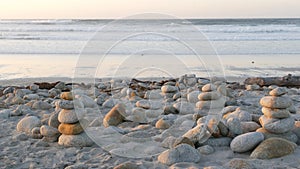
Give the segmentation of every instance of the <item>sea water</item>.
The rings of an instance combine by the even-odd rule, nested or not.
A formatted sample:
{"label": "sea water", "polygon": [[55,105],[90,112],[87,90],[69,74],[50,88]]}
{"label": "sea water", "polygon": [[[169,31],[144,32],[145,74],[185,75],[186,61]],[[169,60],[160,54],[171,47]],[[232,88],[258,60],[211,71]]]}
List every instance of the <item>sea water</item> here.
{"label": "sea water", "polygon": [[176,76],[186,73],[194,73],[200,76],[207,76],[214,73],[218,75],[242,77],[257,76],[281,76],[289,74],[300,75],[300,19],[221,19],[163,20],[138,20],[124,20],[120,21],[106,20],[0,20],[0,79],[6,79],[36,77],[64,77],[89,76],[101,77],[124,76],[134,77],[141,76],[145,77],[152,76]]}

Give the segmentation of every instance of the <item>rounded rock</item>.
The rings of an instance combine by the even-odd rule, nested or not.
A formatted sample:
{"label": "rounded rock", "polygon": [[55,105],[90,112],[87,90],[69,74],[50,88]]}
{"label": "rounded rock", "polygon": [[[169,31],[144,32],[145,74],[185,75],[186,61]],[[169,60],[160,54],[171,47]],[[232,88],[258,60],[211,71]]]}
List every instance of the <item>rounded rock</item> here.
{"label": "rounded rock", "polygon": [[40,127],[40,131],[41,135],[45,136],[46,137],[54,137],[59,135],[60,134],[58,130],[55,128],[50,126],[44,125]]}
{"label": "rounded rock", "polygon": [[58,121],[61,123],[75,123],[77,122],[84,117],[85,114],[83,109],[73,109],[71,110],[63,109],[59,112],[58,117]]}
{"label": "rounded rock", "polygon": [[264,107],[276,109],[284,109],[290,107],[292,104],[292,100],[288,97],[284,96],[280,97],[272,96],[266,96],[264,97],[260,100],[260,104]]}
{"label": "rounded rock", "polygon": [[287,93],[288,92],[286,88],[280,87],[278,87],[274,89],[269,92],[270,95],[273,96],[281,96]]}
{"label": "rounded rock", "polygon": [[259,120],[260,120],[261,125],[268,131],[272,133],[278,134],[285,133],[291,131],[294,127],[295,120],[291,117],[283,119],[278,119],[268,118],[265,116],[261,116]]}
{"label": "rounded rock", "polygon": [[288,109],[270,109],[272,108],[263,107],[262,110],[263,113],[266,117],[271,118],[275,118],[279,119],[286,118],[290,117],[290,113]]}
{"label": "rounded rock", "polygon": [[73,100],[74,97],[72,92],[63,92],[60,94],[60,98],[66,100]]}
{"label": "rounded rock", "polygon": [[112,126],[116,126],[121,123],[122,123],[122,122],[125,118],[125,105],[123,104],[118,104],[112,108],[105,116],[103,120],[103,125],[106,127]]}
{"label": "rounded rock", "polygon": [[202,87],[202,92],[207,92],[216,91],[217,89],[217,87],[213,84],[207,84]]}
{"label": "rounded rock", "polygon": [[78,135],[65,135],[63,134],[59,137],[58,144],[61,145],[68,147],[89,147],[93,145],[93,142],[85,132],[82,133]]}
{"label": "rounded rock", "polygon": [[40,127],[42,125],[41,121],[38,117],[34,116],[29,116],[25,117],[18,122],[17,127],[17,131],[29,133],[27,134],[30,134],[32,129],[36,127]]}
{"label": "rounded rock", "polygon": [[161,87],[161,91],[164,93],[174,93],[178,91],[178,88],[177,87],[168,85],[165,85]]}
{"label": "rounded rock", "polygon": [[58,130],[61,133],[67,135],[77,135],[83,132],[86,127],[87,127],[88,123],[86,120],[81,120],[81,122],[76,123],[72,124],[69,124],[63,123],[59,125]]}
{"label": "rounded rock", "polygon": [[230,145],[230,147],[234,152],[243,153],[249,151],[253,149],[260,143],[264,140],[264,135],[262,133],[256,132],[251,132],[249,133],[243,134],[238,136],[233,139]]}
{"label": "rounded rock", "polygon": [[199,93],[198,99],[202,101],[217,100],[221,97],[221,94],[219,92],[215,91],[210,91],[212,92],[204,92],[200,94]]}

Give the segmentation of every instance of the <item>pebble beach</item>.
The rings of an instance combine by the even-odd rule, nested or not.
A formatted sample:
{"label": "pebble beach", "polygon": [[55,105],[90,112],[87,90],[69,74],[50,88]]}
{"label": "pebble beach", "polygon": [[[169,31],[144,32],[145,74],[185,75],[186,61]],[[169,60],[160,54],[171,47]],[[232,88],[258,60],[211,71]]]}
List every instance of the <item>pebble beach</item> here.
{"label": "pebble beach", "polygon": [[0,147],[0,168],[104,168],[127,169],[165,168],[178,169],[191,168],[222,169],[299,168],[300,164],[299,156],[300,132],[300,90],[295,87],[278,86],[274,85],[262,86],[255,84],[244,84],[242,79],[228,81],[223,78],[209,78],[198,77],[193,74],[186,74],[177,78],[135,79],[96,79],[94,83],[75,82],[70,78],[42,78],[0,81],[0,118],[1,122]]}

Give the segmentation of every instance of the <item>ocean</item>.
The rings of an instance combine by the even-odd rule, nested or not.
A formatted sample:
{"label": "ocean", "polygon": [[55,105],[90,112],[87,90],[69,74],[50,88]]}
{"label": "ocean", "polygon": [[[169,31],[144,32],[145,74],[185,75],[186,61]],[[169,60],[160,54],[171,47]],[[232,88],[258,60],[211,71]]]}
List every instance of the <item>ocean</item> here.
{"label": "ocean", "polygon": [[199,76],[208,76],[212,75],[240,77],[261,76],[283,76],[289,74],[300,75],[300,19],[200,19],[178,20],[169,19],[155,20],[132,19],[127,20],[4,20],[0,20],[0,80],[19,78],[42,77],[112,77],[117,76],[140,77],[154,77],[179,76],[186,73],[193,73]]}

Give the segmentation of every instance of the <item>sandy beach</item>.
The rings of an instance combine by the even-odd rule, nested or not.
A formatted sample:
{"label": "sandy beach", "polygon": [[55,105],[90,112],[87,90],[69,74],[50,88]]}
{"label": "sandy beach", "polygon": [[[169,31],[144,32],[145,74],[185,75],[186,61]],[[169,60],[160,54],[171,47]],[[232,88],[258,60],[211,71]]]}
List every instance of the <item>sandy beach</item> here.
{"label": "sandy beach", "polygon": [[[212,168],[216,169],[247,168],[299,168],[300,164],[299,156],[300,150],[298,144],[290,151],[280,154],[280,151],[275,152],[265,159],[255,158],[252,152],[270,136],[262,134],[262,139],[246,150],[241,150],[233,145],[234,140],[248,134],[259,133],[259,128],[264,128],[264,124],[259,119],[263,115],[262,108],[266,103],[259,101],[273,92],[281,93],[291,100],[288,117],[293,120],[293,128],[290,136],[275,136],[283,138],[288,144],[296,145],[300,131],[299,125],[300,115],[300,92],[298,88],[269,86],[245,85],[241,82],[211,81],[191,75],[179,76],[177,80],[156,78],[156,82],[141,79],[137,81],[129,79],[97,79],[95,84],[75,83],[69,78],[33,78],[1,81],[0,116],[1,124],[0,147],[1,153],[0,168],[183,168]],[[73,109],[77,112],[83,110],[84,116],[77,114],[78,120],[85,130],[70,136],[60,132],[76,132],[60,126],[67,124],[63,117],[63,111],[69,111]],[[218,101],[222,95],[224,103],[213,103],[207,108],[203,107],[204,100],[211,100],[215,99],[207,94],[215,91]],[[200,125],[204,125],[207,133],[201,136],[202,131],[192,131]],[[239,142],[243,148],[251,145],[248,139]],[[53,118],[56,114],[58,119],[58,130],[53,125]],[[239,125],[232,127],[232,119],[237,120]],[[226,133],[220,128],[219,123],[225,124]],[[122,119],[118,121],[109,120],[109,116]],[[209,117],[218,120],[210,124]],[[216,126],[213,131],[209,127]],[[74,140],[77,134],[79,140]],[[168,155],[171,151],[176,154]],[[189,158],[183,157],[189,154]],[[211,115],[210,112],[217,112]],[[70,97],[69,92],[73,93]],[[68,116],[64,118],[72,118]]]}

